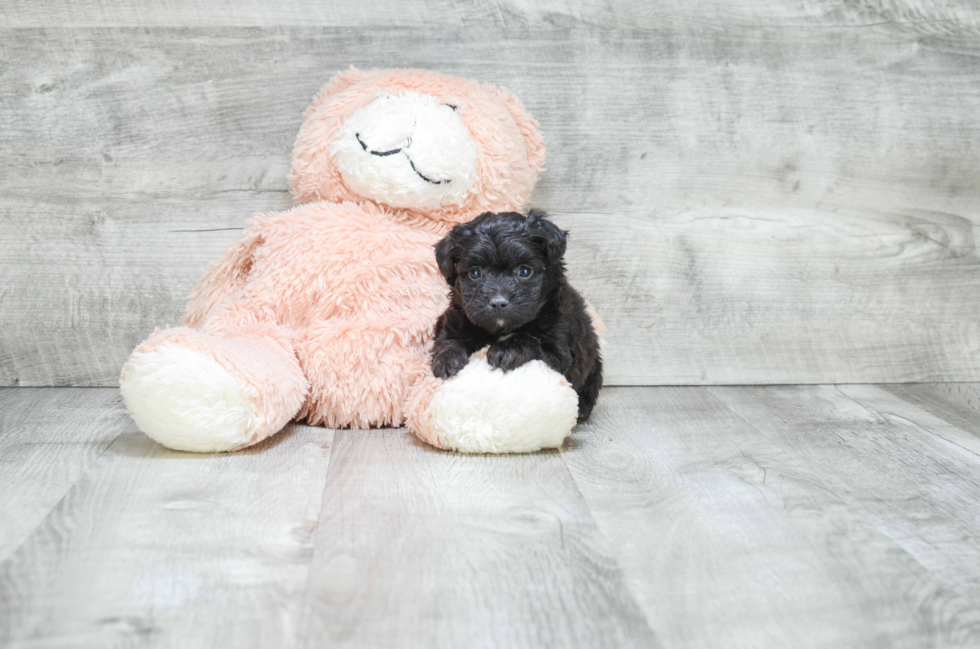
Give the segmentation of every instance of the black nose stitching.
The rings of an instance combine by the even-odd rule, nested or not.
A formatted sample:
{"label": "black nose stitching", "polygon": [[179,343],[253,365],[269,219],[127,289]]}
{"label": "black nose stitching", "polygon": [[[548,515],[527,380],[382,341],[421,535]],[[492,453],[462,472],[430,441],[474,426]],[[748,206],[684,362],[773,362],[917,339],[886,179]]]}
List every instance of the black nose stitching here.
{"label": "black nose stitching", "polygon": [[361,145],[362,149],[376,156],[383,157],[393,155],[398,153],[402,151],[402,148],[399,148],[388,151],[381,152],[370,150],[360,137],[359,133],[355,133],[355,136],[360,145]]}
{"label": "black nose stitching", "polygon": [[[359,133],[355,133],[355,137],[363,150],[375,156],[384,157],[403,152],[403,148],[406,148],[411,145],[411,138],[409,138],[406,147],[395,149],[389,151],[379,152],[369,149],[360,137]],[[436,180],[430,179],[421,173],[416,169],[412,160],[407,153],[405,155],[409,162],[413,171],[423,180],[431,184],[437,185],[450,183],[452,179]]]}

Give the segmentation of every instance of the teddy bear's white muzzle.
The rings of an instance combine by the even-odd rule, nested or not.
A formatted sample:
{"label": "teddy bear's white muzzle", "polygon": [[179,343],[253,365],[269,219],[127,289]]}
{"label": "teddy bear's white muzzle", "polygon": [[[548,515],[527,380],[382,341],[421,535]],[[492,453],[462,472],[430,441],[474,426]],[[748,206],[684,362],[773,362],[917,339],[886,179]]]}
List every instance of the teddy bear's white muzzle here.
{"label": "teddy bear's white muzzle", "polygon": [[363,196],[388,205],[401,208],[432,209],[461,203],[472,190],[476,181],[477,161],[476,147],[455,107],[430,95],[407,92],[398,96],[387,94],[381,95],[347,119],[340,128],[331,149],[335,164],[348,188]]}

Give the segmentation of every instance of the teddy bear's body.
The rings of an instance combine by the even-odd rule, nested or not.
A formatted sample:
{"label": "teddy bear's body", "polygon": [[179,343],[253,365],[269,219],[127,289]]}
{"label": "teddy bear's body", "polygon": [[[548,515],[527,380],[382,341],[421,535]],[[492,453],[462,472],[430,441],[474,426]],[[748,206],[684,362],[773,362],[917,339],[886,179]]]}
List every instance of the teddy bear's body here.
{"label": "teddy bear's body", "polygon": [[433,323],[447,306],[446,284],[438,270],[431,250],[448,226],[370,204],[317,202],[253,221],[242,239],[247,243],[232,249],[230,263],[217,265],[191,297],[185,316],[185,324],[234,336],[235,331],[247,331],[253,322],[274,324],[290,342],[309,388],[298,416],[311,424],[338,427],[398,426],[404,424],[404,406],[411,390],[428,372],[428,359]]}
{"label": "teddy bear's body", "polygon": [[299,206],[283,213],[256,217],[231,249],[209,271],[189,299],[182,327],[158,331],[136,349],[123,370],[120,390],[139,428],[168,447],[197,451],[233,450],[259,442],[295,418],[330,427],[368,427],[408,425],[418,436],[435,445],[469,451],[525,451],[560,444],[575,422],[576,396],[565,380],[538,360],[505,375],[477,357],[457,377],[445,382],[433,377],[428,363],[434,324],[448,304],[448,288],[437,267],[433,246],[455,224],[469,221],[484,211],[511,211],[525,204],[544,159],[543,143],[535,122],[506,90],[432,72],[395,70],[364,73],[353,69],[332,79],[307,111],[294,149],[290,185]]}

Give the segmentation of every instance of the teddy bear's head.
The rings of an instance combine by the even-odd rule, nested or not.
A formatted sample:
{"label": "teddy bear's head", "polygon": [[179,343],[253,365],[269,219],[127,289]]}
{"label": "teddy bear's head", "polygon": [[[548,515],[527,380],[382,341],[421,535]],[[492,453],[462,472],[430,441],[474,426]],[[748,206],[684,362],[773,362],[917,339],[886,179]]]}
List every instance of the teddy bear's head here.
{"label": "teddy bear's head", "polygon": [[527,201],[545,159],[544,143],[537,124],[517,99],[504,89],[430,71],[414,70],[387,70],[363,72],[353,68],[334,77],[321,91],[306,112],[293,152],[289,183],[296,202],[368,200],[391,207],[411,210],[445,222],[464,222],[485,211],[510,211],[520,209]]}

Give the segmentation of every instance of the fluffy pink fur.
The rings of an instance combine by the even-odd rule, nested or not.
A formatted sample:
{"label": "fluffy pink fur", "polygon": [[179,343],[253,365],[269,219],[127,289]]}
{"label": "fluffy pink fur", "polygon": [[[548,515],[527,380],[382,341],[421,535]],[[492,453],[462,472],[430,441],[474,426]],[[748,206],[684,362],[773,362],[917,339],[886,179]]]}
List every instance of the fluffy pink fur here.
{"label": "fluffy pink fur", "polygon": [[[416,70],[359,71],[352,69],[330,80],[308,109],[294,149],[289,183],[299,206],[282,213],[256,217],[239,240],[207,273],[188,302],[183,327],[156,332],[133,353],[146,353],[167,342],[209,355],[243,384],[260,424],[249,445],[275,433],[294,417],[331,427],[398,426],[410,416],[412,428],[426,440],[426,406],[440,383],[429,374],[428,355],[434,322],[447,305],[447,287],[435,264],[433,246],[454,223],[466,221],[485,211],[516,210],[525,204],[544,161],[544,144],[535,122],[507,90],[436,73]],[[341,122],[384,91],[395,94],[406,89],[432,95],[462,108],[459,114],[478,150],[478,185],[462,204],[424,212],[380,206],[352,192],[344,183],[330,156],[330,145]]]}

